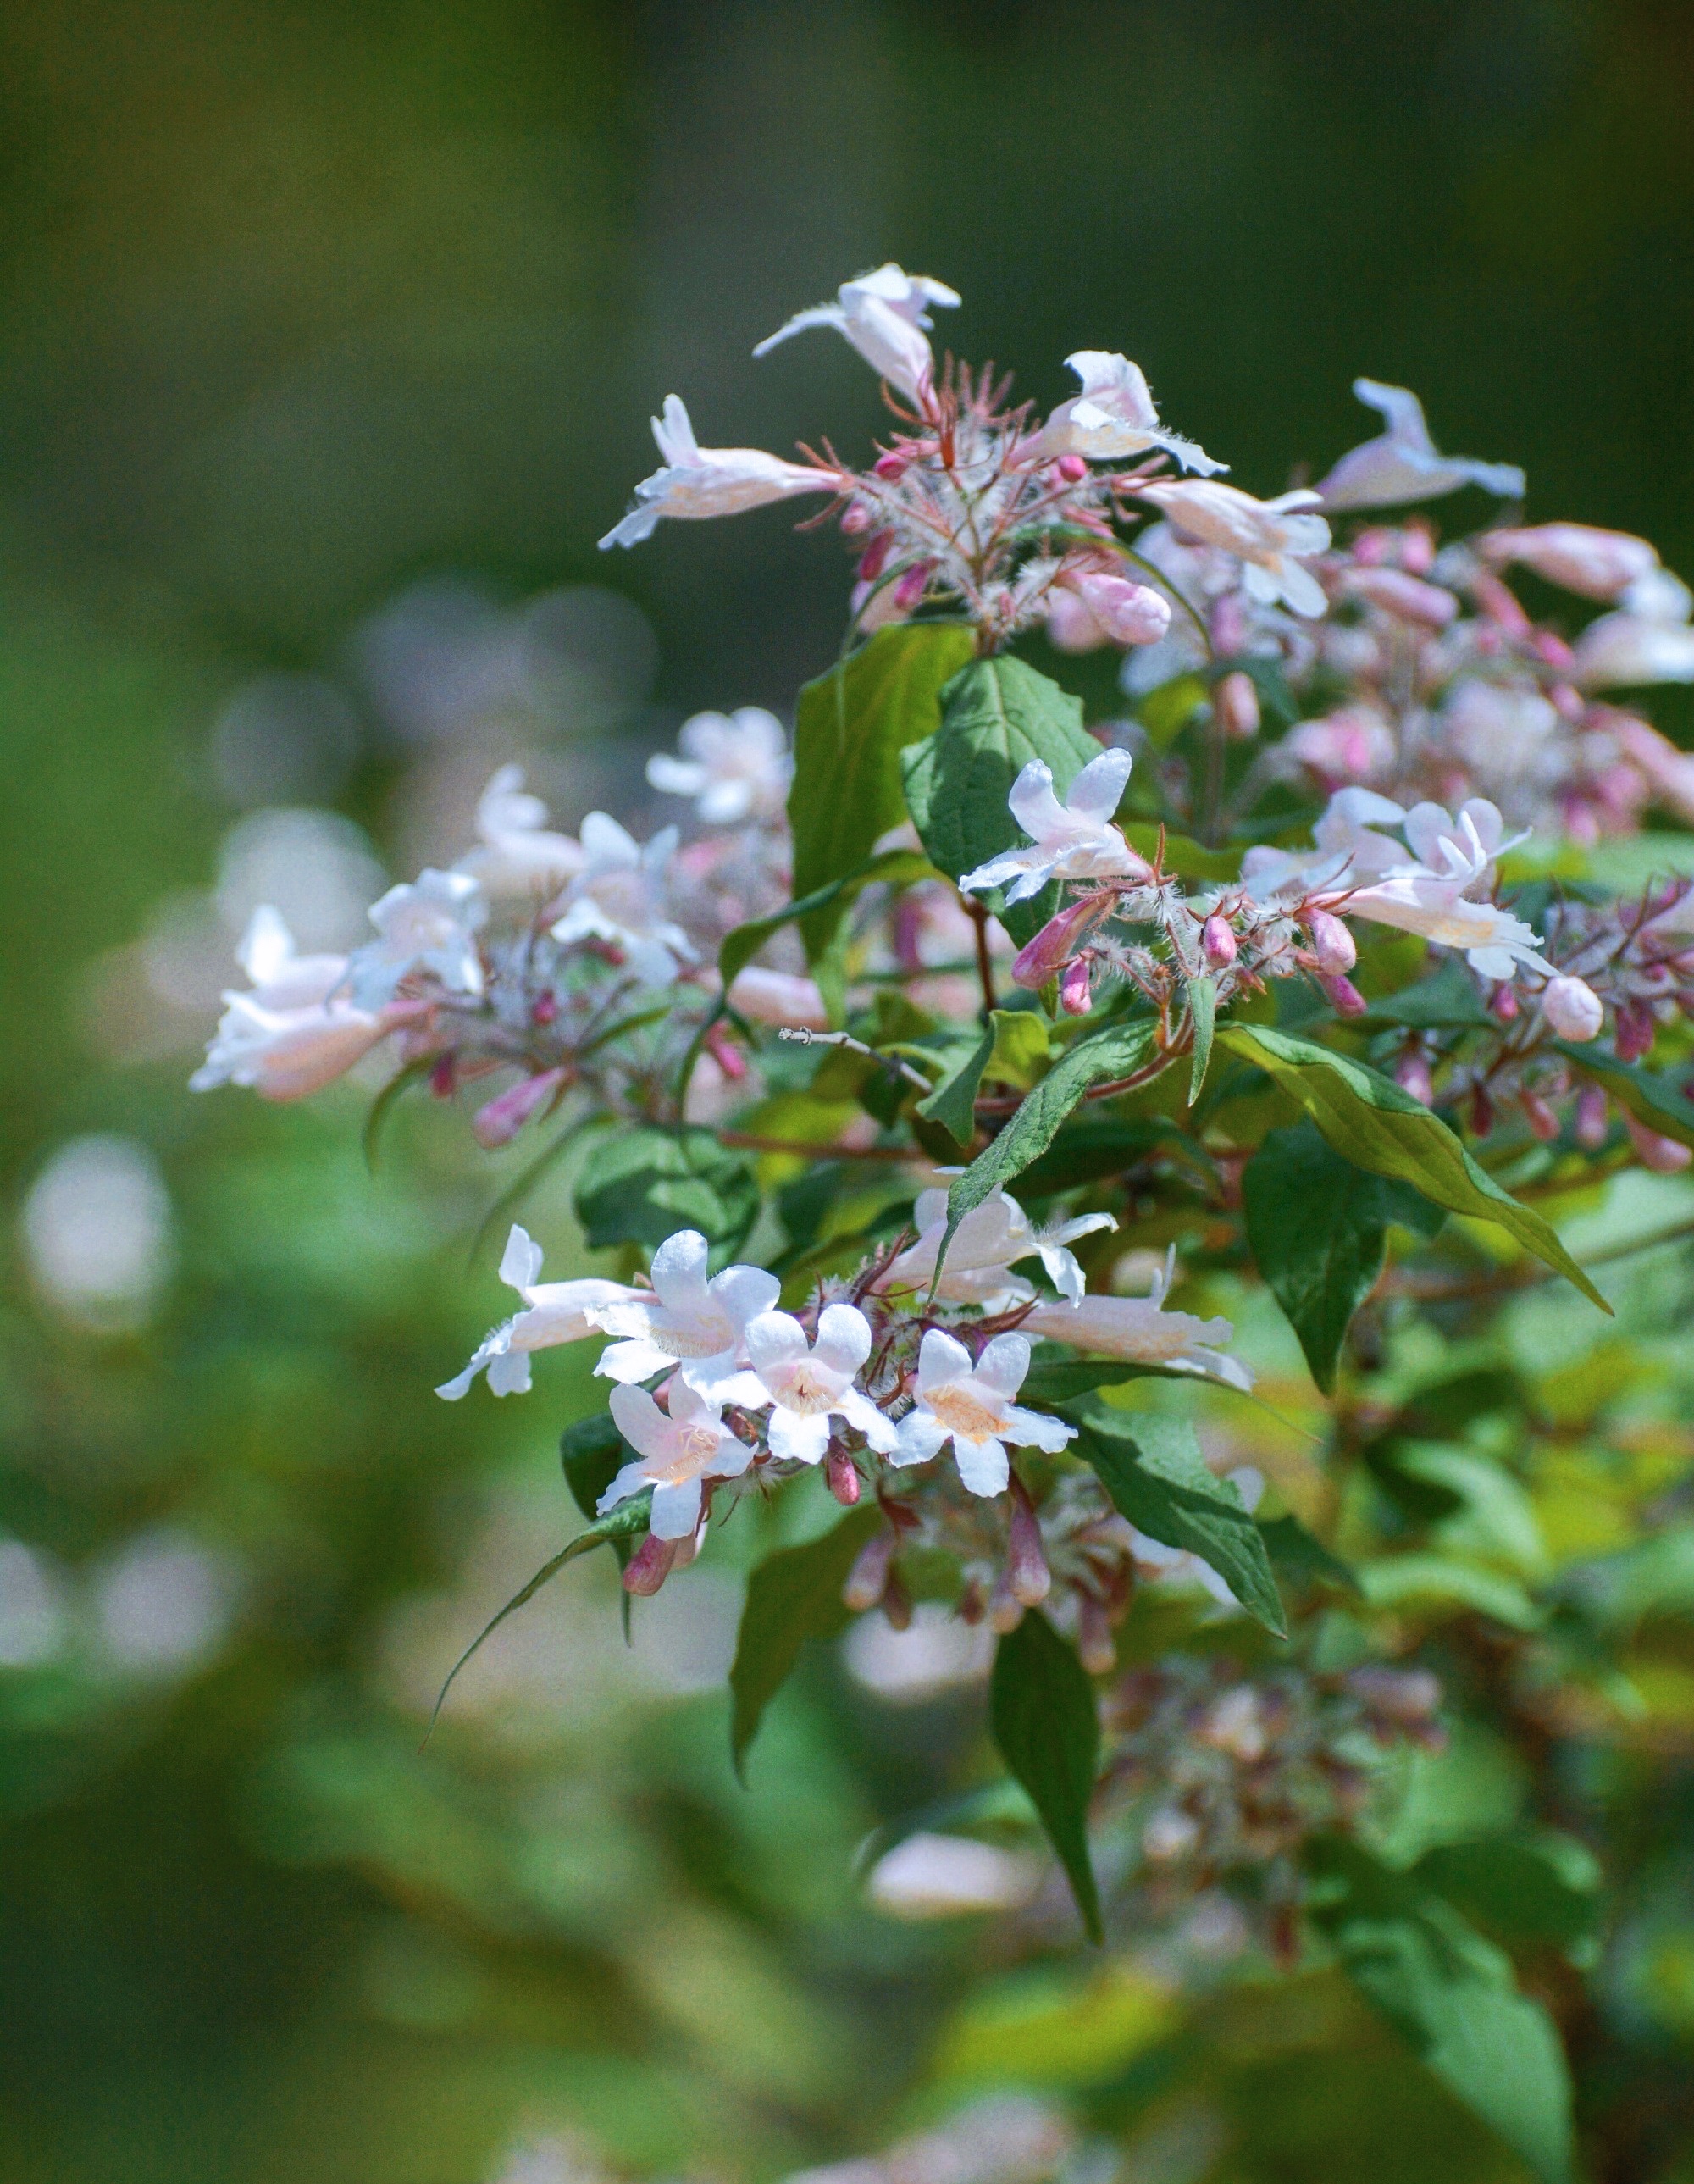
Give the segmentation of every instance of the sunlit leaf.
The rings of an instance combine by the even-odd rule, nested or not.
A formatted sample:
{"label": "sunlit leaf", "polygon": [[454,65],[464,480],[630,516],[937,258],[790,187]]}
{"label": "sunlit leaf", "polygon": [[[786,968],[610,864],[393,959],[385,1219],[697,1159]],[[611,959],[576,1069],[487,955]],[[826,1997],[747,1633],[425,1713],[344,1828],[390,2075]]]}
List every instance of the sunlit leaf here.
{"label": "sunlit leaf", "polygon": [[846,1627],[853,1615],[842,1599],[843,1588],[860,1550],[886,1519],[872,1503],[852,1509],[821,1538],[772,1554],[755,1569],[749,1580],[728,1680],[733,1697],[732,1754],[738,1774],[744,1774],[745,1758],[768,1705],[792,1671],[807,1640],[827,1641]]}
{"label": "sunlit leaf", "polygon": [[990,1685],[990,1719],[995,1741],[1009,1769],[1029,1796],[1070,1882],[1085,1930],[1095,1943],[1103,1939],[1098,1893],[1088,1843],[1087,1819],[1098,1761],[1100,1734],[1095,1689],[1073,1649],[1039,1611],[1029,1611],[1014,1630],[999,1640]]}

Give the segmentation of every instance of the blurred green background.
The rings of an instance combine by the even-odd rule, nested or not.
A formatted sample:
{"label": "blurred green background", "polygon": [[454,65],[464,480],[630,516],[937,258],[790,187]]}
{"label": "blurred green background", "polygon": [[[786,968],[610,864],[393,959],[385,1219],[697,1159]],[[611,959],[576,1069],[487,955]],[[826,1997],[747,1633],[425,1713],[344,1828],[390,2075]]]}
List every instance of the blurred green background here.
{"label": "blurred green background", "polygon": [[[568,1524],[552,1447],[590,1390],[567,1356],[527,1404],[442,1406],[430,1395],[499,1308],[489,1265],[465,1256],[494,1183],[437,1115],[410,1121],[375,1177],[359,1156],[356,1089],[299,1112],[183,1089],[247,908],[279,899],[309,943],[347,943],[382,881],[463,846],[476,788],[496,762],[521,759],[563,820],[643,803],[638,760],[698,706],[789,703],[839,642],[845,564],[775,514],[662,532],[616,561],[593,548],[653,460],[644,421],[675,388],[709,443],[864,445],[881,415],[871,377],[843,343],[815,336],[754,365],[755,340],[889,255],[964,292],[939,337],[1050,402],[1073,347],[1120,347],[1144,363],[1169,417],[1268,493],[1375,429],[1347,393],[1356,372],[1418,387],[1443,447],[1528,467],[1531,510],[1640,530],[1694,571],[1694,123],[1689,14],[1672,0],[1268,0],[809,6],[37,0],[0,21],[0,820],[8,1012],[0,1072],[11,1280],[0,1326],[0,2177],[85,2184],[562,2184],[598,2154],[638,2172],[756,2177],[854,2151],[984,2070],[955,2018],[968,1981],[995,1970],[992,1932],[896,1927],[862,1908],[848,1864],[861,1834],[973,1764],[973,1692],[899,1709],[825,1663],[776,1709],[747,1795],[728,1776],[719,1693],[737,1602],[733,1548],[660,1597],[623,1652],[608,1570],[586,1567],[488,1649],[421,1758],[427,1702],[466,1635]],[[1251,2176],[1509,2174],[1337,1992],[1320,1984],[1294,2012],[1238,1997],[1207,2032],[1216,2113],[1258,2120]],[[1094,2075],[1129,2088],[1153,2004],[1134,1986],[1096,1996]],[[1205,2131],[1141,2164],[1173,2184],[1213,2171]],[[557,1265],[571,1231],[556,1195],[535,1217]]]}

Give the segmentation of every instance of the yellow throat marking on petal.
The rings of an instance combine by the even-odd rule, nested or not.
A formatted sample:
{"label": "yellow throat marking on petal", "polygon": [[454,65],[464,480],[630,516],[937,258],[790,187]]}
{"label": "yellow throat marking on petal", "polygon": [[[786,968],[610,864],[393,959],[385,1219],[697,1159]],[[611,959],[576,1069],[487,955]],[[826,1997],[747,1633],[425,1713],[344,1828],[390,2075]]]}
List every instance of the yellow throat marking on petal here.
{"label": "yellow throat marking on petal", "polygon": [[952,1382],[926,1393],[922,1399],[938,1420],[950,1432],[976,1442],[996,1436],[1004,1422],[1004,1406],[965,1382]]}

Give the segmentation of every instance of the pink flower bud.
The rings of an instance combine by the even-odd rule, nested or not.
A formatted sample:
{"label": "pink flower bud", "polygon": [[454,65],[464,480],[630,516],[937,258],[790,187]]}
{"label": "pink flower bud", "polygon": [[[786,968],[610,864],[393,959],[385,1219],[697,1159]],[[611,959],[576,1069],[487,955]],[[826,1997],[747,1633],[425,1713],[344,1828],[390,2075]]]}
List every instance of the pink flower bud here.
{"label": "pink flower bud", "polygon": [[1651,1052],[1656,1034],[1656,1022],[1651,1009],[1637,1001],[1625,1001],[1616,1006],[1614,1045],[1619,1058],[1630,1063],[1641,1059]]}
{"label": "pink flower bud", "polygon": [[1401,564],[1410,574],[1419,577],[1428,574],[1436,558],[1436,539],[1432,527],[1426,522],[1413,518],[1401,534]]}
{"label": "pink flower bud", "polygon": [[1078,951],[1087,932],[1111,910],[1112,899],[1109,894],[1095,894],[1076,902],[1062,910],[1028,942],[1015,958],[1011,971],[1015,984],[1034,992],[1059,973]]}
{"label": "pink flower bud", "polygon": [[931,564],[926,561],[915,565],[903,574],[894,588],[894,605],[899,611],[906,612],[915,607],[922,599],[928,582]]}
{"label": "pink flower bud", "polygon": [[1601,1087],[1590,1084],[1583,1086],[1577,1097],[1574,1134],[1578,1143],[1589,1150],[1597,1150],[1605,1141],[1609,1131],[1609,1105],[1606,1094]]}
{"label": "pink flower bud", "polygon": [[1495,576],[1484,572],[1475,577],[1471,582],[1472,593],[1480,611],[1504,633],[1516,637],[1528,636],[1532,626],[1528,615],[1507,587]]}
{"label": "pink flower bud", "polygon": [[1055,649],[1073,655],[1099,649],[1106,641],[1106,634],[1084,602],[1073,593],[1055,585],[1046,596],[1046,633]]}
{"label": "pink flower bud", "polygon": [[1624,1125],[1641,1164],[1653,1173],[1666,1174],[1677,1173],[1686,1168],[1694,1159],[1694,1151],[1686,1145],[1647,1128],[1626,1112],[1623,1115]]}
{"label": "pink flower bud", "polygon": [[1116,1648],[1105,1607],[1089,1594],[1078,1593],[1078,1651],[1083,1667],[1091,1674],[1108,1674],[1117,1665]]}
{"label": "pink flower bud", "polygon": [[428,1089],[433,1097],[443,1100],[452,1098],[457,1087],[457,1063],[455,1056],[450,1053],[441,1056],[432,1067],[428,1078]]}
{"label": "pink flower bud", "polygon": [[1395,1065],[1394,1076],[1400,1087],[1426,1106],[1434,1107],[1435,1092],[1429,1059],[1421,1048],[1414,1048],[1403,1053]]}
{"label": "pink flower bud", "polygon": [[906,452],[896,449],[888,451],[879,456],[872,466],[874,475],[887,482],[897,482],[910,466],[911,458]]}
{"label": "pink flower bud", "polygon": [[1561,1040],[1583,1044],[1597,1037],[1603,1025],[1603,1009],[1600,999],[1583,980],[1571,976],[1558,976],[1549,983],[1541,998],[1543,1011],[1549,1026]]}
{"label": "pink flower bud", "polygon": [[538,1027],[545,1027],[556,1020],[559,1013],[559,1005],[555,995],[549,990],[539,994],[532,1004],[530,1013],[532,1022]]}
{"label": "pink flower bud", "polygon": [[748,1074],[747,1061],[722,1024],[712,1024],[705,1033],[703,1042],[704,1047],[731,1082],[741,1082]]}
{"label": "pink flower bud", "polygon": [[1534,1091],[1525,1089],[1519,1093],[1519,1103],[1532,1134],[1541,1142],[1550,1143],[1560,1135],[1561,1125],[1557,1116],[1546,1101]]}
{"label": "pink flower bud", "polygon": [[481,1146],[491,1150],[509,1143],[532,1117],[551,1100],[571,1073],[561,1067],[525,1078],[482,1107],[473,1119],[472,1132]]}
{"label": "pink flower bud", "polygon": [[1474,1088],[1470,1103],[1470,1124],[1474,1134],[1479,1138],[1485,1138],[1491,1134],[1495,1118],[1493,1104],[1485,1087],[1479,1084]]}
{"label": "pink flower bud", "polygon": [[1556,632],[1538,628],[1530,635],[1529,649],[1545,664],[1560,670],[1569,670],[1574,665],[1575,655],[1573,647]]}
{"label": "pink flower bud", "polygon": [[842,1451],[832,1448],[827,1455],[825,1465],[826,1481],[832,1496],[842,1507],[854,1507],[861,1497],[861,1482],[858,1472],[850,1457]]}
{"label": "pink flower bud", "polygon": [[1307,922],[1318,971],[1329,976],[1349,972],[1357,962],[1357,945],[1349,928],[1341,920],[1329,911],[1316,908],[1307,913]]}
{"label": "pink flower bud", "polygon": [[1013,1597],[1024,1607],[1036,1607],[1045,1598],[1051,1587],[1051,1575],[1045,1557],[1039,1518],[1021,1484],[1014,1483],[1011,1493],[1006,1581]]}
{"label": "pink flower bud", "polygon": [[1081,454],[1071,454],[1060,457],[1054,466],[1058,476],[1066,483],[1073,484],[1080,482],[1088,474],[1088,463]]}
{"label": "pink flower bud", "polygon": [[1369,1004],[1363,995],[1346,975],[1318,973],[1318,983],[1338,1015],[1346,1017],[1357,1017],[1368,1013]]}
{"label": "pink flower bud", "polygon": [[1086,957],[1079,956],[1068,966],[1060,982],[1060,1001],[1064,1013],[1079,1017],[1089,1013],[1091,1007],[1091,983],[1090,967]]}
{"label": "pink flower bud", "polygon": [[857,573],[860,580],[868,582],[875,581],[885,565],[894,543],[894,533],[885,530],[878,533],[869,541],[858,563]]}
{"label": "pink flower bud", "polygon": [[1215,717],[1225,733],[1234,738],[1246,741],[1258,733],[1261,723],[1261,710],[1256,686],[1249,675],[1238,669],[1222,677],[1213,690],[1212,703]]}
{"label": "pink flower bud", "polygon": [[873,1607],[882,1599],[889,1578],[893,1559],[900,1542],[897,1532],[891,1527],[874,1535],[860,1552],[852,1566],[842,1591],[843,1602],[851,1612],[862,1612]]}
{"label": "pink flower bud", "polygon": [[1105,573],[1087,572],[1067,581],[1111,641],[1123,647],[1157,643],[1169,630],[1172,611],[1169,601],[1150,587]]}
{"label": "pink flower bud", "polygon": [[1459,602],[1450,592],[1400,570],[1387,568],[1368,568],[1351,571],[1346,583],[1349,594],[1360,597],[1398,620],[1435,630],[1445,628],[1459,613]]}
{"label": "pink flower bud", "polygon": [[1201,934],[1201,946],[1206,962],[1214,970],[1223,970],[1234,962],[1238,954],[1238,944],[1232,924],[1220,912],[1213,911],[1204,922]]}
{"label": "pink flower bud", "polygon": [[1519,1013],[1519,1005],[1516,993],[1510,983],[1503,981],[1496,983],[1490,993],[1486,1005],[1491,1014],[1501,1023],[1508,1024],[1515,1021]]}
{"label": "pink flower bud", "polygon": [[650,1533],[625,1568],[622,1576],[623,1588],[632,1596],[646,1597],[656,1595],[671,1571],[683,1542],[673,1540],[660,1540]]}
{"label": "pink flower bud", "polygon": [[840,528],[844,535],[850,538],[861,535],[869,530],[874,519],[871,510],[862,502],[855,501],[848,505],[840,517]]}
{"label": "pink flower bud", "polygon": [[1496,531],[1480,541],[1481,550],[1492,560],[1518,562],[1545,579],[1578,595],[1608,604],[1617,600],[1629,587],[1659,566],[1658,554],[1648,542],[1629,534],[1578,524],[1553,522],[1520,529]]}

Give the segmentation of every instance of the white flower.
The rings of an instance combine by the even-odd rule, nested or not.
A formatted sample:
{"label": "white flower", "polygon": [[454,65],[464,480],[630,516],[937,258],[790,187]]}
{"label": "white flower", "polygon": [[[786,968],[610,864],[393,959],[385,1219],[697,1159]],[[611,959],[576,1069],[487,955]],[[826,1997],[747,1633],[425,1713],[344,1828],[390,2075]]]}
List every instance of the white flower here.
{"label": "white flower", "polygon": [[1520,563],[1544,579],[1580,595],[1609,604],[1660,566],[1658,552],[1649,542],[1630,534],[1575,523],[1552,522],[1533,526],[1492,531],[1478,542],[1482,554],[1491,563]]}
{"label": "white flower", "polygon": [[486,1368],[490,1391],[497,1396],[528,1391],[532,1384],[530,1353],[536,1350],[588,1338],[599,1331],[588,1310],[640,1295],[629,1286],[601,1278],[585,1278],[560,1283],[540,1284],[537,1280],[543,1262],[542,1250],[520,1225],[512,1226],[500,1265],[499,1279],[521,1295],[526,1308],[490,1332],[460,1375],[435,1390],[443,1399],[456,1401],[467,1393],[477,1373]]}
{"label": "white flower", "polygon": [[[772,1404],[766,1436],[773,1457],[816,1464],[826,1453],[833,1416],[860,1429],[872,1449],[890,1455],[897,1444],[896,1429],[854,1384],[872,1349],[872,1332],[863,1312],[848,1304],[827,1306],[819,1317],[816,1340],[810,1346],[800,1322],[781,1312],[764,1312],[748,1322],[745,1341],[752,1372],[741,1377],[755,1384],[745,1392],[752,1407]],[[739,1388],[727,1400],[742,1400]]]}
{"label": "white flower", "polygon": [[835,327],[883,379],[912,402],[922,404],[933,381],[933,356],[924,331],[931,326],[928,306],[956,307],[961,299],[954,289],[928,276],[907,275],[898,265],[889,261],[877,270],[842,284],[836,301],[800,311],[753,349],[758,358],[799,332],[815,326]]}
{"label": "white flower", "polygon": [[1172,454],[1187,470],[1206,476],[1218,473],[1229,466],[1215,462],[1194,443],[1162,426],[1145,376],[1137,365],[1117,353],[1081,349],[1066,359],[1066,364],[1082,382],[1082,392],[1058,405],[1039,435],[1039,452],[1048,458],[1075,454],[1093,460],[1116,460],[1158,449]]}
{"label": "white flower", "polygon": [[772,819],[782,812],[794,767],[780,722],[761,707],[738,708],[733,715],[704,711],[684,722],[678,739],[684,758],[658,753],[647,761],[648,781],[660,792],[694,799],[699,818],[709,825],[731,826],[752,817]]}
{"label": "white flower", "polygon": [[1694,627],[1690,627],[1691,596],[1687,587],[1669,571],[1654,569],[1631,582],[1621,610],[1601,616],[1583,630],[1575,643],[1572,678],[1584,689],[1694,681]]}
{"label": "white flower", "polygon": [[226,1009],[203,1065],[189,1079],[191,1089],[205,1090],[229,1083],[257,1089],[264,1096],[281,1102],[307,1096],[341,1077],[411,1013],[414,1005],[404,1003],[372,1011],[337,991],[348,980],[348,959],[337,956],[298,956],[286,924],[274,909],[263,905],[254,913],[237,956],[254,983],[251,992],[225,991]]}
{"label": "white flower", "polygon": [[950,1440],[961,1482],[972,1493],[989,1497],[1005,1490],[1010,1476],[1006,1442],[1057,1452],[1074,1436],[1075,1429],[1054,1418],[1023,1408],[1013,1401],[1028,1372],[1032,1348],[1027,1338],[1016,1333],[997,1336],[986,1346],[974,1368],[966,1346],[942,1329],[931,1328],[923,1336],[919,1355],[915,1407],[900,1421],[896,1461],[903,1465],[928,1461]]}
{"label": "white flower", "polygon": [[1382,826],[1402,826],[1407,814],[1400,805],[1368,789],[1354,785],[1335,792],[1313,831],[1315,847],[1310,850],[1284,850],[1264,844],[1254,845],[1243,853],[1241,879],[1254,901],[1268,904],[1279,898],[1292,901],[1317,888],[1382,876],[1407,861],[1401,844],[1375,830]]}
{"label": "white flower", "polygon": [[1118,748],[1104,751],[1079,771],[1062,805],[1055,794],[1051,769],[1039,759],[1024,766],[1010,793],[1007,804],[1023,832],[1032,838],[1031,846],[1004,851],[963,877],[958,884],[967,892],[1006,886],[1008,905],[1029,899],[1054,878],[1145,876],[1150,869],[1111,822],[1131,772],[1131,754]]}
{"label": "white flower", "polygon": [[668,1414],[646,1390],[632,1386],[616,1387],[610,1396],[610,1412],[622,1437],[640,1452],[640,1461],[621,1468],[596,1505],[601,1515],[649,1485],[654,1490],[649,1523],[651,1535],[660,1540],[691,1538],[699,1527],[705,1479],[737,1477],[749,1467],[754,1452],[722,1424],[719,1406],[679,1379],[671,1384]]}
{"label": "white flower", "polygon": [[1340,905],[1348,913],[1418,933],[1440,945],[1465,951],[1471,967],[1484,978],[1510,980],[1520,963],[1552,976],[1552,968],[1540,954],[1540,939],[1525,922],[1490,902],[1468,900],[1468,891],[1487,883],[1493,858],[1524,836],[1502,840],[1503,823],[1496,806],[1484,799],[1470,799],[1455,817],[1434,803],[1420,803],[1405,816],[1404,832],[1414,861],[1399,865],[1375,883],[1351,893]]}
{"label": "white flower", "polygon": [[252,990],[244,997],[264,1010],[287,1011],[309,1007],[324,1001],[346,983],[348,960],[345,956],[328,954],[304,956],[298,955],[290,930],[280,913],[268,904],[255,907],[235,956],[237,961],[251,983]]}
{"label": "white flower", "polygon": [[696,961],[696,951],[682,929],[664,915],[667,871],[679,838],[675,827],[661,829],[644,848],[610,815],[591,811],[582,823],[582,842],[585,862],[566,894],[564,912],[550,930],[560,944],[599,938],[621,950],[635,976],[645,984],[663,985],[674,981],[683,963]]}
{"label": "white flower", "polygon": [[483,844],[459,860],[454,870],[474,878],[487,896],[549,899],[581,870],[585,859],[582,845],[576,838],[547,829],[548,810],[541,800],[524,791],[524,770],[513,763],[497,769],[479,801],[476,823]]}
{"label": "white flower", "polygon": [[1265,605],[1280,600],[1296,613],[1309,617],[1323,615],[1328,603],[1321,585],[1301,560],[1325,551],[1330,543],[1329,526],[1322,517],[1298,512],[1317,505],[1318,493],[1302,488],[1266,502],[1207,478],[1151,483],[1137,488],[1138,497],[1158,505],[1179,531],[1201,542],[1234,554],[1243,562],[1242,582],[1250,598]]}
{"label": "white flower", "polygon": [[1344,454],[1318,487],[1317,496],[1329,509],[1362,509],[1395,505],[1439,497],[1471,482],[1503,499],[1518,499],[1525,489],[1524,474],[1518,466],[1441,456],[1434,447],[1419,401],[1412,392],[1360,377],[1353,382],[1353,393],[1361,402],[1379,412],[1386,421],[1385,432]]}
{"label": "white flower", "polygon": [[483,987],[482,966],[474,936],[487,918],[487,905],[476,879],[465,872],[426,868],[415,883],[392,887],[371,909],[368,916],[381,938],[354,951],[350,960],[352,998],[363,1008],[375,1008],[393,999],[400,983],[413,972],[431,972],[448,991],[476,996]]}
{"label": "white flower", "polygon": [[[1067,1245],[1084,1235],[1116,1228],[1115,1218],[1103,1212],[1084,1215],[1039,1229],[1032,1225],[1019,1203],[998,1189],[963,1218],[947,1251],[937,1295],[950,1302],[978,1304],[990,1310],[1006,1309],[1035,1295],[1029,1284],[1007,1270],[1019,1260],[1037,1256],[1060,1295],[1073,1303],[1081,1299],[1086,1286],[1082,1270]],[[913,1212],[918,1240],[891,1263],[878,1285],[883,1290],[928,1288],[947,1227],[947,1190],[934,1188],[918,1195]]]}
{"label": "white flower", "polygon": [[603,550],[616,545],[632,546],[650,536],[660,518],[702,519],[737,513],[798,494],[839,492],[843,480],[835,473],[794,464],[761,450],[747,448],[703,448],[698,446],[686,407],[673,393],[666,397],[662,417],[650,421],[663,461],[661,468],[636,486],[636,504],[599,543]]}
{"label": "white flower", "polygon": [[1251,1390],[1253,1374],[1245,1364],[1224,1354],[1218,1346],[1233,1339],[1233,1323],[1222,1318],[1206,1318],[1162,1308],[1174,1275],[1173,1248],[1147,1297],[1132,1298],[1095,1294],[1063,1305],[1038,1304],[1023,1323],[1029,1333],[1062,1341],[1082,1351],[1137,1363],[1158,1364],[1214,1379],[1245,1391]]}
{"label": "white flower", "polygon": [[652,1261],[653,1295],[634,1295],[588,1311],[593,1323],[618,1339],[606,1348],[596,1368],[598,1374],[631,1384],[681,1364],[684,1380],[702,1393],[711,1395],[747,1362],[745,1332],[749,1320],[776,1306],[781,1284],[772,1273],[749,1266],[733,1266],[707,1279],[707,1240],[697,1231],[683,1230],[666,1240]]}
{"label": "white flower", "polygon": [[1599,998],[1582,978],[1561,974],[1551,981],[1540,999],[1548,1024],[1558,1038],[1571,1043],[1585,1043],[1597,1037],[1603,1025],[1603,1006]]}

